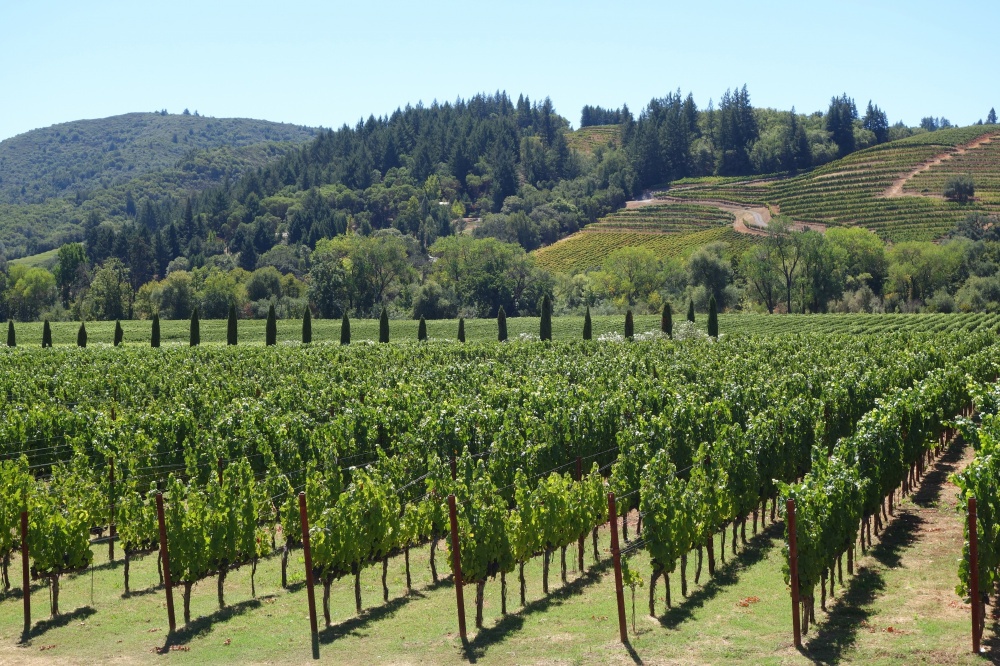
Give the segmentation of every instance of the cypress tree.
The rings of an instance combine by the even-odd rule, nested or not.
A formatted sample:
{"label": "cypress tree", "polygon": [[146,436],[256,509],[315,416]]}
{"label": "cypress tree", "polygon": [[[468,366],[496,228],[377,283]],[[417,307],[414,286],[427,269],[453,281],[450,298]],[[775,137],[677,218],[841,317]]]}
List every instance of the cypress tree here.
{"label": "cypress tree", "polygon": [[718,330],[718,318],[716,301],[714,295],[710,299],[709,303],[708,324],[708,334],[714,338],[718,338],[719,333]]}
{"label": "cypress tree", "polygon": [[42,348],[47,348],[45,347],[52,348],[52,341],[51,328],[48,320],[46,318],[43,325]]}
{"label": "cypress tree", "polygon": [[189,342],[190,346],[198,346],[200,343],[200,327],[197,307],[195,307],[192,312],[190,323]]}
{"label": "cypress tree", "polygon": [[8,321],[7,346],[10,347],[16,347],[16,336],[14,324],[12,319]]}
{"label": "cypress tree", "polygon": [[498,341],[503,342],[507,341],[508,337],[506,318],[505,312],[502,306],[500,306],[497,317],[498,333]]}
{"label": "cypress tree", "polygon": [[661,331],[668,336],[672,338],[672,311],[670,303],[665,303],[661,315]]}
{"label": "cypress tree", "polygon": [[687,320],[693,323],[695,322],[695,311],[694,307],[693,300],[689,300],[689,305],[687,315]]}
{"label": "cypress tree", "polygon": [[625,320],[625,338],[631,341],[634,337],[634,327],[633,314],[630,308],[626,313]]}
{"label": "cypress tree", "polygon": [[275,309],[273,303],[269,307],[268,315],[266,325],[266,346],[275,346],[277,334],[276,319]]}
{"label": "cypress tree", "polygon": [[458,340],[463,343],[466,341],[465,330],[464,318],[460,318],[458,328]]}
{"label": "cypress tree", "polygon": [[592,323],[590,311],[589,306],[587,306],[584,320],[583,335],[583,340],[592,340]]}
{"label": "cypress tree", "polygon": [[81,322],[81,326],[78,330],[77,343],[78,347],[82,348],[86,348],[87,344],[87,332],[85,327],[85,323]]}
{"label": "cypress tree", "polygon": [[311,317],[311,311],[307,305],[303,316],[302,329],[302,344],[310,344],[312,340]]}
{"label": "cypress tree", "polygon": [[540,328],[540,339],[543,341],[552,341],[552,305],[549,296],[545,295],[542,302]]}
{"label": "cypress tree", "polygon": [[425,320],[424,316],[421,316],[419,321],[418,330],[418,341],[427,341],[427,329]]}
{"label": "cypress tree", "polygon": [[389,324],[388,315],[386,310],[383,306],[381,313],[379,323],[379,343],[389,343]]}
{"label": "cypress tree", "polygon": [[160,348],[160,325],[158,313],[153,314],[151,338],[151,348]]}
{"label": "cypress tree", "polygon": [[114,335],[114,346],[116,347],[121,345],[123,341],[123,330],[119,320],[116,320]]}
{"label": "cypress tree", "polygon": [[348,315],[345,311],[342,318],[341,337],[340,339],[341,345],[349,345],[351,341],[351,327]]}
{"label": "cypress tree", "polygon": [[237,317],[235,304],[231,304],[228,315],[227,328],[227,344],[231,346],[237,345],[238,341],[238,336]]}

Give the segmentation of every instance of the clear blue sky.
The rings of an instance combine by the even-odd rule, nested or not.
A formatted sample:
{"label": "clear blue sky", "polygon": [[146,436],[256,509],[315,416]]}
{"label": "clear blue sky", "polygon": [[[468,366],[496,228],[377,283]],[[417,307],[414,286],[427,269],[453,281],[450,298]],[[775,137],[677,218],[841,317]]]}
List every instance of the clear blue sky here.
{"label": "clear blue sky", "polygon": [[331,128],[417,101],[450,100],[497,89],[539,100],[549,95],[558,111],[577,125],[582,104],[628,105],[636,112],[651,99],[676,89],[693,93],[700,108],[729,88],[747,83],[754,105],[804,111],[825,110],[831,96],[846,91],[862,109],[870,97],[895,120],[914,125],[925,115],[945,116],[958,125],[975,122],[1000,102],[996,30],[1000,22],[1000,3],[982,2],[808,2],[559,2],[507,0],[500,2],[393,2],[172,0],[168,2],[4,0],[0,5],[0,100],[0,139],[63,121],[166,108],[175,113],[187,108],[216,117],[249,117]]}

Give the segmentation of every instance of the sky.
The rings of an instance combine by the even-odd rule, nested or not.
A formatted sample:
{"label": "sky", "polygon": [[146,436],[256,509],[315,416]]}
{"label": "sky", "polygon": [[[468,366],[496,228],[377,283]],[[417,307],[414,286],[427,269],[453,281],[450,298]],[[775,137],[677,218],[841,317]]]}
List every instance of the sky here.
{"label": "sky", "polygon": [[213,117],[248,117],[310,126],[339,127],[410,104],[450,101],[482,92],[506,91],[515,99],[521,92],[538,101],[550,96],[557,110],[577,126],[583,104],[617,107],[626,102],[635,114],[651,100],[678,89],[692,93],[701,109],[729,89],[747,84],[754,106],[825,112],[831,96],[845,92],[856,100],[862,114],[869,98],[895,120],[916,126],[924,115],[943,116],[959,126],[975,122],[1000,105],[995,29],[1000,22],[1000,2],[970,2],[738,1],[596,3],[588,1],[396,2],[173,0],[169,2],[117,1],[0,1],[0,140],[36,128],[73,120],[164,109],[177,114],[186,108]]}

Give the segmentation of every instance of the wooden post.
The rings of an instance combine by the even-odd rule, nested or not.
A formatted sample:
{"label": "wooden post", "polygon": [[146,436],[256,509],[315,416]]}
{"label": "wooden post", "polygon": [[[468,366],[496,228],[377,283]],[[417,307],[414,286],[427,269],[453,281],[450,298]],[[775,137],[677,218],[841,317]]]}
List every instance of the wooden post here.
{"label": "wooden post", "polygon": [[448,499],[449,505],[452,551],[453,566],[460,636],[463,643],[467,641],[466,621],[463,592],[463,583],[461,567],[460,548],[456,502],[454,494],[450,494]]}
{"label": "wooden post", "polygon": [[453,454],[450,461],[450,465],[451,477],[453,481],[456,480],[457,474],[457,467],[456,458],[454,454]]}
{"label": "wooden post", "polygon": [[162,561],[168,617],[169,631],[172,635],[176,630],[176,626],[172,589],[172,583],[169,562],[169,556],[162,493],[158,492],[156,496],[157,512],[159,527],[160,553]]}
{"label": "wooden post", "polygon": [[627,626],[625,610],[621,564],[619,543],[618,538],[617,517],[615,495],[612,491],[608,495],[609,518],[611,533],[611,544],[615,578],[615,585],[620,635],[620,639],[623,644],[628,644]]}
{"label": "wooden post", "polygon": [[24,617],[23,638],[25,641],[30,634],[31,620],[30,597],[30,578],[29,557],[28,534],[28,515],[26,511],[20,513],[21,527],[21,547],[22,569],[23,601],[23,613]]}
{"label": "wooden post", "polygon": [[315,601],[314,578],[309,535],[309,526],[307,512],[306,495],[304,491],[299,493],[299,509],[306,574],[307,592],[313,653],[313,659],[319,659],[318,640],[318,621]]}
{"label": "wooden post", "polygon": [[221,488],[223,482],[223,471],[224,469],[223,464],[223,460],[220,456],[217,460],[217,470],[218,482]]}
{"label": "wooden post", "polygon": [[968,517],[970,569],[970,591],[972,615],[972,637],[973,651],[976,655],[981,653],[981,633],[984,622],[981,614],[984,609],[981,602],[982,596],[980,592],[979,580],[977,509],[976,498],[970,497],[968,501]]}
{"label": "wooden post", "polygon": [[[578,541],[578,570],[582,576],[584,566],[585,534],[580,534]],[[578,483],[582,481],[582,459],[579,455],[576,459],[576,478]]]}
{"label": "wooden post", "polygon": [[793,617],[793,626],[794,644],[797,649],[802,649],[800,614],[800,597],[798,567],[797,539],[795,515],[795,504],[793,499],[788,499],[786,503],[787,525],[789,537],[790,567],[790,577]]}
{"label": "wooden post", "polygon": [[114,499],[115,477],[114,462],[114,458],[109,458],[109,494],[110,502],[109,525],[109,561],[114,563],[114,543],[116,534],[115,511],[116,509]]}

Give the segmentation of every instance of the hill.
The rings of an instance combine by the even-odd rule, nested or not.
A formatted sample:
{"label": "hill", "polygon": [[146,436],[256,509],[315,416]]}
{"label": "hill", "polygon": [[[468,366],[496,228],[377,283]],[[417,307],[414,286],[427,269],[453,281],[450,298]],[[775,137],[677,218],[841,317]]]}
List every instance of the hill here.
{"label": "hill", "polygon": [[315,129],[252,119],[223,119],[187,114],[132,113],[103,119],[75,121],[34,130],[0,142],[0,239],[6,246],[8,256],[15,257],[55,248],[65,241],[81,239],[80,224],[92,210],[105,219],[122,220],[135,214],[145,198],[157,202],[170,198],[181,198],[267,163],[317,134]]}
{"label": "hill", "polygon": [[[1000,126],[985,125],[928,132],[863,150],[793,178],[705,180],[690,179],[669,190],[670,197],[691,201],[719,201],[748,206],[765,206],[798,222],[828,225],[860,226],[873,230],[886,241],[935,240],[946,234],[971,213],[1000,214],[1000,130]],[[971,175],[976,185],[976,198],[964,204],[945,200],[943,193],[946,181],[960,175]]]}

